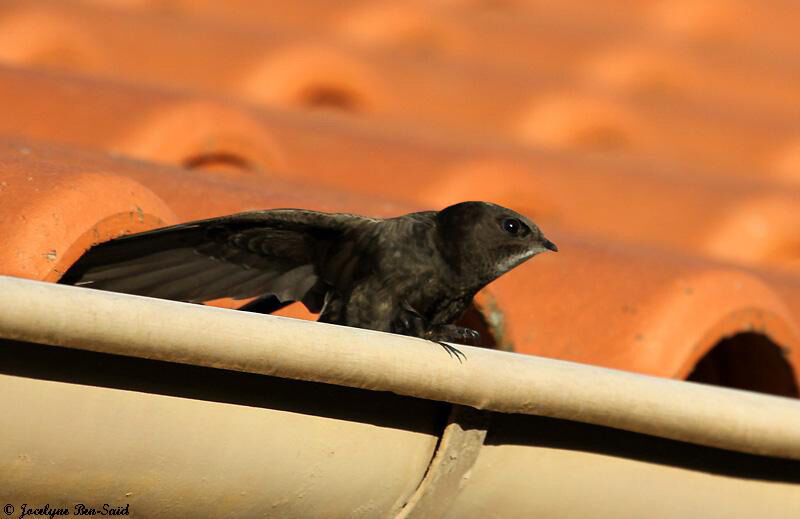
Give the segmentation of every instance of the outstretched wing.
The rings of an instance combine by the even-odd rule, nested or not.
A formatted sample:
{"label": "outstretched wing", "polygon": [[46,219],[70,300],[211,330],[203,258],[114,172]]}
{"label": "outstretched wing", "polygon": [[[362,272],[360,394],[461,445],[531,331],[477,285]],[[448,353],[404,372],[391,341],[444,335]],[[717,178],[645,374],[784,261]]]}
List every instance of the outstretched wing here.
{"label": "outstretched wing", "polygon": [[106,290],[182,301],[197,302],[229,297],[237,299],[273,295],[281,301],[303,301],[312,312],[319,312],[329,289],[346,287],[361,273],[362,265],[370,256],[368,249],[380,221],[360,216],[291,209],[278,209],[243,213],[182,224],[118,238],[93,247],[70,268],[59,282]]}

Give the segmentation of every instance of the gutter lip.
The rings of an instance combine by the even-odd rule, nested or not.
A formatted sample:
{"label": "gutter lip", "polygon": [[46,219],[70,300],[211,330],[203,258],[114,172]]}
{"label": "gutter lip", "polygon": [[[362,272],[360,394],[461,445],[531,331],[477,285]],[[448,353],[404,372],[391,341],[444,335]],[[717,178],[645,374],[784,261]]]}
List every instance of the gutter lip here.
{"label": "gutter lip", "polygon": [[453,360],[438,346],[426,340],[361,329],[251,313],[9,277],[0,275],[0,337],[15,340],[354,387],[458,404],[497,412],[539,415],[605,426],[722,449],[800,460],[800,400],[740,390],[661,378],[559,360],[458,345],[467,358],[463,365]]}

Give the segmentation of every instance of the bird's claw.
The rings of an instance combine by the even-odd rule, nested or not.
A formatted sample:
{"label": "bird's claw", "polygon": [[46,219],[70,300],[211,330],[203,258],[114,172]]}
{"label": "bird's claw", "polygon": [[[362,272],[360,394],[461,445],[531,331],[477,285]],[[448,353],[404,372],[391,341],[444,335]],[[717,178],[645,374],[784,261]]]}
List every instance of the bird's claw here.
{"label": "bird's claw", "polygon": [[455,358],[461,363],[466,360],[466,355],[458,349],[451,345],[444,342],[438,341],[432,341],[443,347],[448,354],[451,358]]}

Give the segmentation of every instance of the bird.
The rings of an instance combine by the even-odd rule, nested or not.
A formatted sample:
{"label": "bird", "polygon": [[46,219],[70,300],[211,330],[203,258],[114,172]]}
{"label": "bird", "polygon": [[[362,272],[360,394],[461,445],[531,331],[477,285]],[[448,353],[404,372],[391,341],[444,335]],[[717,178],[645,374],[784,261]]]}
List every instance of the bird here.
{"label": "bird", "polygon": [[480,339],[477,331],[454,324],[471,303],[476,293],[492,281],[541,252],[559,250],[530,219],[510,209],[489,202],[469,201],[451,205],[439,211],[422,211],[389,218],[374,218],[346,213],[330,213],[301,209],[274,209],[251,211],[184,223],[120,237],[91,247],[62,277],[61,283],[103,290],[197,303],[223,298],[244,299],[258,298],[249,305],[276,308],[299,300],[323,322],[418,337],[438,343],[461,362],[464,355],[449,343],[474,344]]}

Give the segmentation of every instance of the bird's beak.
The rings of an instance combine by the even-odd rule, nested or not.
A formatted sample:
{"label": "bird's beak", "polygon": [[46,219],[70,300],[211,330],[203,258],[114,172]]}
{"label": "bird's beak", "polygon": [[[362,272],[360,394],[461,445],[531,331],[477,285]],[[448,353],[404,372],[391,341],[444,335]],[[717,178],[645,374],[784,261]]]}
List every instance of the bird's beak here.
{"label": "bird's beak", "polygon": [[554,252],[558,252],[558,248],[556,244],[545,238],[543,238],[542,243],[543,246],[547,249]]}

